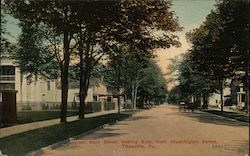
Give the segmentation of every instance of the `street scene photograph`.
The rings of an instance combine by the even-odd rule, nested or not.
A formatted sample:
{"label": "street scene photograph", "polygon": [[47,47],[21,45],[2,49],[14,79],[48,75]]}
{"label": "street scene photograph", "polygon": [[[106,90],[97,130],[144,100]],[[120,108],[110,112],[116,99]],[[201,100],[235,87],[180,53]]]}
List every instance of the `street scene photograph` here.
{"label": "street scene photograph", "polygon": [[0,64],[0,156],[249,156],[250,67],[249,40],[250,0],[1,0],[1,41]]}

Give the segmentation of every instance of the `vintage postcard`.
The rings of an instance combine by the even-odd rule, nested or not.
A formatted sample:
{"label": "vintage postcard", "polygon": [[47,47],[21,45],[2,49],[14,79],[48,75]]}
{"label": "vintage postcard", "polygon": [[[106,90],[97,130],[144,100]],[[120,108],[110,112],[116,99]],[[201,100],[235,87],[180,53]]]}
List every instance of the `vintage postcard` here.
{"label": "vintage postcard", "polygon": [[249,8],[250,4],[249,0],[1,0],[1,42],[0,65],[0,156],[42,155],[47,156],[198,156],[249,156],[249,98],[250,74],[249,37]]}

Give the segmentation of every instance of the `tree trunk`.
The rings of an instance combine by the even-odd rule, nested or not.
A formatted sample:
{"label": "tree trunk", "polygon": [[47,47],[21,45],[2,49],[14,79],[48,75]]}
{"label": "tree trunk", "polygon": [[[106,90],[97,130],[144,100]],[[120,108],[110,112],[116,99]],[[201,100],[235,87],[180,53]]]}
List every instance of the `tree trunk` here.
{"label": "tree trunk", "polygon": [[136,109],[137,100],[137,96],[138,86],[136,86],[135,89],[134,93],[135,91],[134,96],[134,109]]}
{"label": "tree trunk", "polygon": [[245,71],[246,73],[246,94],[245,99],[246,97],[245,101],[245,105],[247,113],[249,114],[250,110],[249,105],[250,107],[250,96],[249,98],[250,94],[250,90],[249,92],[250,85],[250,81],[249,83],[250,79],[250,69],[249,68],[250,64],[249,63],[247,70]]}
{"label": "tree trunk", "polygon": [[22,104],[22,94],[23,90],[22,92],[23,86],[23,72],[21,70],[20,75],[20,101]]}
{"label": "tree trunk", "polygon": [[223,93],[224,85],[224,79],[220,80],[220,91],[221,105],[221,111],[223,111],[224,103],[224,97],[223,99],[224,95],[224,91]]}
{"label": "tree trunk", "polygon": [[61,121],[62,123],[66,122],[67,111],[67,107],[68,91],[68,71],[69,63],[70,59],[69,46],[68,32],[66,32],[65,31],[63,40],[64,50],[64,62],[62,62],[61,69],[61,102]]}
{"label": "tree trunk", "polygon": [[[89,59],[90,43],[87,43],[87,46],[85,56],[85,60],[83,57],[83,50],[82,45],[79,46],[81,51],[79,51],[80,57],[80,98],[79,115],[79,119],[84,119],[85,117],[85,98],[86,100],[89,84],[90,75],[91,69],[91,63]],[[85,61],[85,67],[84,69],[83,64]]]}
{"label": "tree trunk", "polygon": [[203,108],[206,109],[208,105],[207,98],[207,94],[205,93],[203,93]]}
{"label": "tree trunk", "polygon": [[80,49],[79,47],[80,64],[80,83],[79,98],[80,102],[79,107],[79,119],[84,119],[84,108],[85,104],[83,99],[84,93],[84,76],[83,61],[83,52],[82,45],[79,45]]}
{"label": "tree trunk", "polygon": [[128,95],[124,94],[124,101],[125,107],[125,111],[127,110],[127,106],[126,108],[127,104],[127,96]]}
{"label": "tree trunk", "polygon": [[66,122],[67,105],[68,87],[68,82],[67,77],[65,71],[66,73],[65,69],[66,70],[64,66],[62,70],[61,74],[62,72],[61,79],[61,92],[62,90],[61,95],[62,100],[61,109],[61,122]]}
{"label": "tree trunk", "polygon": [[138,106],[139,108],[143,108],[144,104],[144,97],[141,93],[139,102]]}
{"label": "tree trunk", "polygon": [[134,86],[132,84],[131,89],[131,110],[133,110],[134,104]]}
{"label": "tree trunk", "polygon": [[120,103],[121,105],[120,98],[120,88],[118,88],[118,96],[117,94],[118,102],[118,114],[120,114]]}
{"label": "tree trunk", "polygon": [[82,70],[83,77],[80,78],[80,100],[79,115],[79,119],[84,119],[85,117],[85,106],[86,108],[85,99],[86,99],[89,85],[89,77],[87,71],[85,73],[84,70]]}
{"label": "tree trunk", "polygon": [[198,95],[199,99],[199,106],[201,109],[202,103],[202,94],[200,94]]}

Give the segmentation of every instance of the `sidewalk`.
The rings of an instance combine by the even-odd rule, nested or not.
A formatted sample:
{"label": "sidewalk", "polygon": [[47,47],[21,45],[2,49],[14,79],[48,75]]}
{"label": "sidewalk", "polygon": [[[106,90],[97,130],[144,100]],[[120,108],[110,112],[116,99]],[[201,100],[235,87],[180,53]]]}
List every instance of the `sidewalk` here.
{"label": "sidewalk", "polygon": [[[28,131],[41,128],[50,126],[58,124],[60,124],[60,119],[50,119],[52,120],[48,120],[35,122],[24,124],[17,125],[9,127],[3,128],[0,129],[0,138],[1,138],[12,135],[20,133],[27,131]],[[118,111],[116,110],[112,110],[110,111],[105,111],[88,114],[85,115],[86,118],[89,118],[97,116],[109,114],[115,113]],[[69,122],[73,121],[78,120],[78,116],[70,116],[72,117],[67,117],[67,122]],[[123,111],[122,109],[121,111]]]}

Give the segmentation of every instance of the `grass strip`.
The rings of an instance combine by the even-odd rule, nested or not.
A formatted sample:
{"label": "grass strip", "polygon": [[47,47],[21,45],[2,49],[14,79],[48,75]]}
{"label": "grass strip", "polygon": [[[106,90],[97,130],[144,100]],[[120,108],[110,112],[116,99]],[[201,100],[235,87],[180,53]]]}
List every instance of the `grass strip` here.
{"label": "grass strip", "polygon": [[235,112],[227,112],[223,111],[223,112],[219,110],[206,110],[204,111],[212,114],[215,114],[221,116],[229,118],[234,119],[245,122],[249,122],[249,115],[245,114],[247,113]]}
{"label": "grass strip", "polygon": [[121,114],[111,114],[99,116],[97,117],[87,118],[83,120],[79,120],[71,122],[65,123],[60,124],[47,127],[33,130],[13,135],[2,138],[0,138],[0,149],[3,153],[9,155],[7,156],[25,155],[25,154],[35,150],[39,150],[41,148],[55,143],[66,139],[80,134],[88,131],[97,127],[113,121],[120,120],[122,120],[130,116],[135,112],[138,112],[138,110],[134,110],[136,111],[129,111],[121,112]]}

